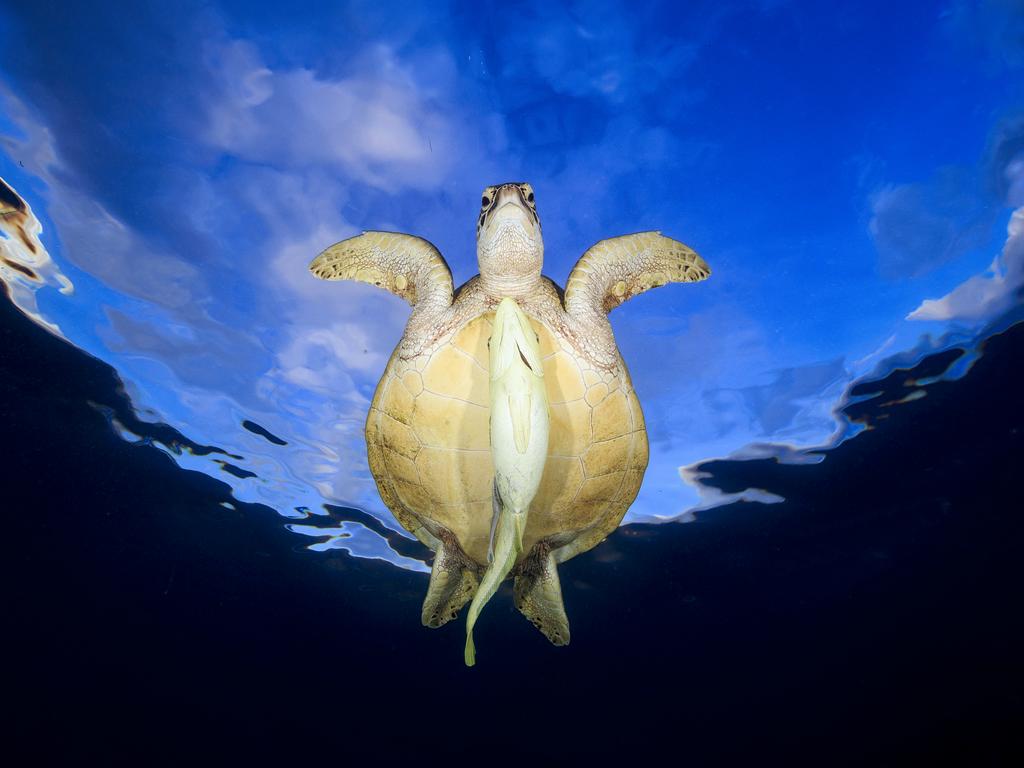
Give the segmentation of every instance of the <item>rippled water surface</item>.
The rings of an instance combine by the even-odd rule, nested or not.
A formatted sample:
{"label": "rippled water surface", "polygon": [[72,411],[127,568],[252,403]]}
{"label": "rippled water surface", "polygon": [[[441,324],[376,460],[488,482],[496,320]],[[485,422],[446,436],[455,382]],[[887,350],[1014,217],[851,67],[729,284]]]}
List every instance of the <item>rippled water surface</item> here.
{"label": "rippled water surface", "polygon": [[[88,706],[88,692],[104,685],[170,719],[188,710],[205,733],[220,714],[251,737],[261,716],[323,732],[294,713],[334,712],[338,753],[363,751],[394,733],[449,734],[468,700],[526,711],[548,697],[571,704],[559,750],[591,748],[596,723],[623,752],[645,727],[663,735],[690,722],[695,754],[748,756],[729,723],[772,746],[804,754],[796,728],[841,763],[851,731],[869,732],[862,754],[883,765],[890,755],[978,754],[999,765],[1021,723],[1018,600],[1023,581],[1009,542],[1021,542],[1012,469],[1021,455],[1017,382],[1024,284],[1024,11],[1017,2],[951,2],[834,6],[813,3],[571,4],[185,3],[172,15],[158,3],[6,4],[0,7],[0,274],[4,287],[3,403],[10,455],[4,470],[21,570],[30,719],[38,727],[49,699],[62,711]],[[494,655],[475,679],[459,667],[459,626],[432,633],[418,624],[432,553],[401,528],[381,501],[368,469],[363,427],[372,394],[409,315],[406,303],[369,285],[316,281],[306,266],[326,246],[369,229],[413,233],[438,245],[459,285],[476,274],[474,224],[484,186],[513,179],[532,183],[545,235],[545,274],[561,285],[585,249],[605,238],[654,228],[695,248],[714,270],[707,282],[665,286],[629,300],[610,319],[646,416],[652,455],[640,494],[616,534],[562,571],[574,643],[556,652],[515,615],[508,594],[480,633]],[[461,745],[488,744],[494,735],[482,705]],[[66,731],[66,748],[91,743],[86,725]],[[123,713],[130,731],[147,734],[154,723]],[[395,702],[414,701],[419,725]]]}

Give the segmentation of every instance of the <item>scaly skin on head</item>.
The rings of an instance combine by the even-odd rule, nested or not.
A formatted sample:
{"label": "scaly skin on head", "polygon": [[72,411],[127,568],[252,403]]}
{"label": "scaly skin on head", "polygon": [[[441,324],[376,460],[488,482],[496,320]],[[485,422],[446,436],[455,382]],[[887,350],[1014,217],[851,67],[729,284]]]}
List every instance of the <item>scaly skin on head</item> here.
{"label": "scaly skin on head", "polygon": [[479,614],[519,558],[530,505],[539,487],[548,451],[549,415],[539,343],[529,320],[512,298],[504,298],[498,307],[489,344],[490,392],[490,441],[495,474],[494,485],[494,513],[497,517],[494,525],[490,561],[468,612],[465,663],[470,667],[476,662],[472,632]]}
{"label": "scaly skin on head", "polygon": [[523,297],[536,290],[540,281],[543,261],[543,240],[532,187],[527,183],[507,183],[488,187],[484,190],[477,228],[477,252],[482,284],[488,293],[496,297]]}

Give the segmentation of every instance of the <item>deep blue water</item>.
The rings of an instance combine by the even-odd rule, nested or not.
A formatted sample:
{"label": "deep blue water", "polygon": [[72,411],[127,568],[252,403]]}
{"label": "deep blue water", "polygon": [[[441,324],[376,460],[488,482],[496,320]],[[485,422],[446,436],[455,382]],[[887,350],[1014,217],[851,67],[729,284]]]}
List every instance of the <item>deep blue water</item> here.
{"label": "deep blue water", "polygon": [[[169,428],[138,422],[113,370],[36,326],[5,301],[0,304],[0,417],[4,426],[8,585],[8,698],[17,710],[15,739],[33,749],[38,765],[59,756],[150,764],[286,754],[293,762],[316,755],[339,765],[357,754],[429,764],[513,757],[544,766],[573,753],[597,764],[666,750],[679,764],[808,763],[819,765],[1014,765],[1024,756],[1024,698],[1020,478],[1024,323],[987,339],[981,358],[961,380],[928,382],[955,362],[955,348],[858,387],[846,416],[871,427],[812,465],[782,465],[772,460],[712,462],[707,483],[728,491],[758,486],[787,499],[773,506],[737,503],[699,517],[694,525],[624,526],[599,547],[560,567],[573,644],[555,649],[515,612],[506,586],[476,630],[486,658],[473,670],[461,665],[462,621],[431,632],[418,623],[426,576],[337,551],[314,553],[300,546],[271,509],[232,500],[229,486],[199,472],[185,471],[145,440],[132,445],[109,428],[111,418],[166,445],[189,443]],[[927,393],[895,405],[914,389]]]}

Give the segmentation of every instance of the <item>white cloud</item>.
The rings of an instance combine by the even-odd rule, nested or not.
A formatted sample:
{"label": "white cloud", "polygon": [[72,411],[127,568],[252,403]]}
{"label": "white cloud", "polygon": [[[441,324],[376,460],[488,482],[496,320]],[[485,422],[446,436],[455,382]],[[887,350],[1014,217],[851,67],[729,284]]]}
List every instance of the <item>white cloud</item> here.
{"label": "white cloud", "polygon": [[[351,180],[393,192],[402,188],[433,189],[442,185],[469,137],[461,115],[438,99],[431,99],[413,72],[399,65],[390,49],[380,45],[366,52],[355,64],[355,73],[337,80],[323,79],[310,69],[271,70],[263,62],[255,46],[242,40],[207,50],[211,66],[219,75],[215,95],[208,107],[203,139],[215,148],[248,161],[293,169],[331,165]],[[435,71],[453,68],[443,61],[435,61]]]}
{"label": "white cloud", "polygon": [[981,323],[991,319],[1018,301],[1018,294],[1024,287],[1024,208],[1019,208],[1012,214],[1008,227],[1008,237],[1001,254],[996,258],[986,272],[972,277],[939,299],[927,299],[907,316],[907,320],[930,321],[953,321]]}
{"label": "white cloud", "polygon": [[278,353],[277,358],[285,376],[291,380],[303,379],[306,387],[328,391],[343,373],[355,371],[371,376],[379,375],[384,368],[391,350],[382,350],[365,327],[352,323],[334,323],[296,336]]}
{"label": "white cloud", "polygon": [[1002,204],[1015,208],[1008,223],[1007,236],[1003,249],[985,272],[971,277],[941,298],[925,300],[905,318],[917,321],[953,321],[964,323],[980,324],[992,319],[1018,301],[1020,292],[1024,289],[1024,150],[1024,123],[1018,118],[1005,121],[994,130],[989,162],[991,177]]}
{"label": "white cloud", "polygon": [[557,93],[576,98],[598,97],[612,106],[621,106],[639,94],[654,92],[667,81],[677,82],[681,73],[692,63],[707,40],[717,33],[720,19],[731,11],[701,12],[702,24],[690,26],[670,40],[656,40],[634,9],[609,2],[584,0],[566,4],[546,3],[527,13],[510,13],[504,18],[498,57],[501,77],[505,80],[541,80]]}

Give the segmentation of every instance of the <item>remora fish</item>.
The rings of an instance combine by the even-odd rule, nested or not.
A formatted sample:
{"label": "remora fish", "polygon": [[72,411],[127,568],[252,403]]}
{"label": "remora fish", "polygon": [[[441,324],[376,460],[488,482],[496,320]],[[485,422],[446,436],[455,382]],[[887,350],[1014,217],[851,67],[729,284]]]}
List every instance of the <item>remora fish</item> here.
{"label": "remora fish", "polygon": [[504,297],[498,308],[489,345],[490,393],[490,442],[494,469],[493,514],[489,563],[468,612],[465,663],[470,667],[476,662],[472,632],[480,612],[515,564],[520,554],[530,505],[539,487],[547,455],[549,431],[549,415],[538,339],[528,319],[513,299]]}

